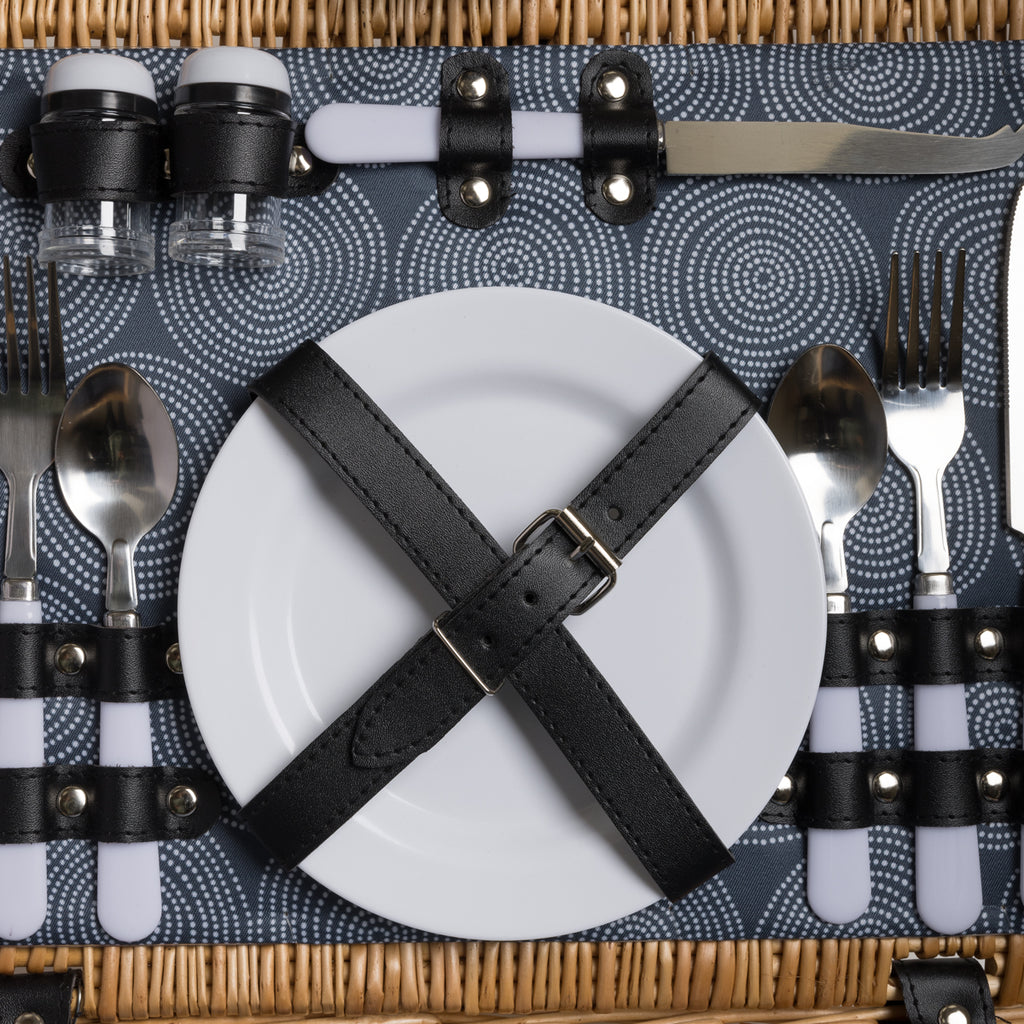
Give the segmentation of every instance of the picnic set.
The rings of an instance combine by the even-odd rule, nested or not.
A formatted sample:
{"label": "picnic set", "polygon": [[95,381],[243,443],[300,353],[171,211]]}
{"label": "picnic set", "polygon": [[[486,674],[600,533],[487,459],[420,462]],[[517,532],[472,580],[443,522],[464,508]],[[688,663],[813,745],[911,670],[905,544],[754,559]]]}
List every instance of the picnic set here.
{"label": "picnic set", "polygon": [[1024,396],[1024,4],[936,4],[492,3],[11,5],[0,37],[0,216],[6,341],[0,376],[0,496],[6,534],[0,591],[0,1024],[181,1018],[586,1021],[908,1020],[944,1024],[1016,1019],[1024,1005],[1024,646]]}

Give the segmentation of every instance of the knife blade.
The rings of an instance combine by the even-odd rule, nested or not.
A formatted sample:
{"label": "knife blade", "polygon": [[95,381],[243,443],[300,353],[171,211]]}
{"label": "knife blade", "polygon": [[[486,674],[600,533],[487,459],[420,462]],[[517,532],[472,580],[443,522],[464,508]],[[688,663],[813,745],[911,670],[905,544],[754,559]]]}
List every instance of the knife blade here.
{"label": "knife blade", "polygon": [[1006,522],[1009,529],[1024,536],[1024,399],[1019,392],[1024,386],[1024,197],[1024,186],[1016,194],[1011,212],[1007,252],[1006,297],[1006,376],[1005,433]]}
{"label": "knife blade", "polygon": [[[1015,131],[1007,126],[985,137],[947,136],[833,122],[669,121],[660,126],[667,175],[855,174],[928,175],[977,172],[1006,166],[1024,155],[1024,126]],[[305,127],[306,146],[314,156],[331,164],[410,162],[436,163],[439,154],[440,108],[333,103],[313,111]],[[512,111],[514,157],[521,159],[582,159],[583,137],[581,115],[564,112]]]}

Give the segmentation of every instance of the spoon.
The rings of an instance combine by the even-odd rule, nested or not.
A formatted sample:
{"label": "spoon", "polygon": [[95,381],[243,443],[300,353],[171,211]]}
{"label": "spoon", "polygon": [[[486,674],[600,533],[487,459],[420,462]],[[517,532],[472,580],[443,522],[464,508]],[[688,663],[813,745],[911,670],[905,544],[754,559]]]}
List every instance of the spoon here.
{"label": "spoon", "polygon": [[[103,544],[108,557],[105,626],[132,629],[140,625],[134,563],[136,544],[165,514],[177,486],[178,450],[173,425],[159,397],[138,373],[127,366],[108,364],[89,371],[69,398],[57,431],[55,461],[59,485],[67,505],[77,520]],[[97,911],[100,924],[115,939],[130,943],[147,937],[156,927],[162,914],[157,842],[130,844],[97,844]],[[147,766],[153,765],[149,703],[104,703],[100,705],[100,765]]]}
{"label": "spoon", "polygon": [[[872,381],[855,357],[836,345],[819,345],[804,352],[784,376],[774,396],[767,422],[788,458],[820,534],[829,615],[845,613],[850,609],[843,538],[846,525],[871,497],[883,473],[888,449],[885,411]],[[871,900],[868,829],[834,830],[808,829],[807,888],[809,906],[822,920],[844,924],[862,915]],[[810,722],[810,749],[815,752],[859,751],[862,744],[859,696],[856,688],[826,687],[819,690]]]}

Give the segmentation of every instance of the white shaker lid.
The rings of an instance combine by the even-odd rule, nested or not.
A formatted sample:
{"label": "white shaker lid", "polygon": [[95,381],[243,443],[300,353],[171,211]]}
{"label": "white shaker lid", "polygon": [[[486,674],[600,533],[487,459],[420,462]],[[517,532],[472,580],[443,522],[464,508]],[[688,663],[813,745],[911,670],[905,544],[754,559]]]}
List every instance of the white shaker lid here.
{"label": "white shaker lid", "polygon": [[147,68],[137,61],[116,54],[87,52],[63,57],[48,69],[43,89],[44,97],[61,92],[98,90],[132,94],[156,103],[155,87],[152,76]]}
{"label": "white shaker lid", "polygon": [[178,83],[179,88],[188,86],[212,84],[239,84],[272,89],[290,97],[290,86],[287,68],[279,59],[266,51],[247,47],[234,47],[216,46],[195,51],[186,58],[181,67]]}

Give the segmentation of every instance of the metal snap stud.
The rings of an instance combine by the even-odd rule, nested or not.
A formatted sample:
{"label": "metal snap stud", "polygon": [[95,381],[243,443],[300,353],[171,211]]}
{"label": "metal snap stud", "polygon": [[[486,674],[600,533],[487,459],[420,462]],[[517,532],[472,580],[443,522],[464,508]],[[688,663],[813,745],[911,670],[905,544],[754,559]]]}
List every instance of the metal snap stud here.
{"label": "metal snap stud", "polygon": [[295,176],[304,176],[312,171],[314,164],[312,155],[306,147],[297,145],[293,147],[292,151],[289,158],[289,174]]}
{"label": "metal snap stud", "polygon": [[970,1024],[970,1015],[965,1008],[957,1004],[948,1004],[939,1011],[937,1018],[938,1024]]}
{"label": "metal snap stud", "polygon": [[74,643],[65,643],[58,648],[54,657],[54,664],[61,673],[69,676],[77,674],[83,668],[86,658],[85,652],[82,647]]}
{"label": "metal snap stud", "polygon": [[614,174],[605,180],[602,185],[602,192],[606,200],[613,205],[625,205],[632,199],[634,190],[632,181],[627,176],[620,174]]}
{"label": "metal snap stud", "polygon": [[788,804],[792,799],[795,793],[795,784],[790,774],[785,774],[779,784],[772,798],[772,802],[783,805]]}
{"label": "metal snap stud", "polygon": [[190,786],[179,785],[172,788],[168,794],[167,803],[169,810],[178,817],[186,817],[194,813],[198,805],[198,795]]}
{"label": "metal snap stud", "polygon": [[67,786],[60,791],[57,798],[57,809],[64,816],[70,818],[78,817],[85,811],[87,803],[87,795],[81,787],[75,786]]}
{"label": "metal snap stud", "polygon": [[900,777],[894,772],[886,770],[876,774],[872,780],[872,792],[878,800],[888,803],[892,802],[898,797],[901,787]]}
{"label": "metal snap stud", "polygon": [[472,208],[480,208],[491,202],[492,192],[490,185],[484,178],[472,177],[465,180],[460,189],[460,196],[465,205]]}
{"label": "metal snap stud", "polygon": [[881,661],[889,661],[896,653],[896,639],[894,634],[886,629],[880,629],[873,632],[868,640],[868,653],[875,659]]}
{"label": "metal snap stud", "polygon": [[621,101],[627,96],[629,89],[629,82],[625,75],[617,69],[610,69],[603,72],[599,77],[597,83],[597,89],[602,98],[609,101]]}
{"label": "metal snap stud", "polygon": [[34,179],[36,178],[36,174],[34,154],[30,153],[27,158],[26,167],[28,174]]}
{"label": "metal snap stud", "polygon": [[986,660],[993,660],[1001,653],[1003,645],[1003,639],[1000,631],[990,627],[985,627],[977,632],[974,642],[974,649],[978,656]]}
{"label": "metal snap stud", "polygon": [[33,1011],[28,1011],[22,1013],[14,1019],[14,1024],[45,1024],[43,1018],[37,1013]]}
{"label": "metal snap stud", "polygon": [[984,799],[995,802],[1001,799],[1003,795],[1006,781],[1004,773],[995,769],[991,769],[981,774],[979,781],[979,790]]}
{"label": "metal snap stud", "polygon": [[174,642],[168,647],[165,657],[165,661],[168,668],[174,674],[182,674],[183,670],[179,642]]}
{"label": "metal snap stud", "polygon": [[487,77],[478,70],[466,70],[461,73],[456,81],[456,89],[461,98],[466,101],[471,102],[482,100],[488,92],[489,84]]}

